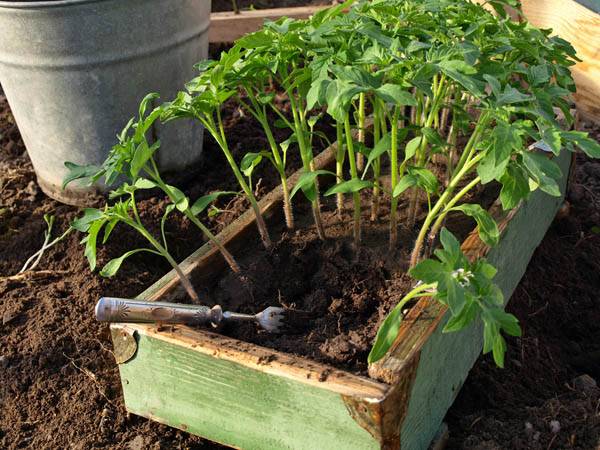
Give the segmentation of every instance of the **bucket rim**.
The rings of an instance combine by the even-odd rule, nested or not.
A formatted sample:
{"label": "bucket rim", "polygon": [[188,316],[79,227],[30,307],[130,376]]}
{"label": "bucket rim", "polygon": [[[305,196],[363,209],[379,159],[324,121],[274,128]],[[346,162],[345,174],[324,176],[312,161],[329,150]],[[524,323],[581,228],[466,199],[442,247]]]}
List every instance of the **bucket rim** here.
{"label": "bucket rim", "polygon": [[16,0],[0,0],[0,9],[10,9],[31,10],[61,7],[91,3],[99,3],[107,0],[40,0],[36,1]]}

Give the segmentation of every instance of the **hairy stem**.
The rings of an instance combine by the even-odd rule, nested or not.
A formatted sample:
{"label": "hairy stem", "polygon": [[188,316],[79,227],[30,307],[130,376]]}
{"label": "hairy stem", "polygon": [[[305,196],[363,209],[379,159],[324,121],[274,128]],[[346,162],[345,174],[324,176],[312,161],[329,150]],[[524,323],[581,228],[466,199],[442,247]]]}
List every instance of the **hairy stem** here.
{"label": "hairy stem", "polygon": [[[393,192],[398,182],[398,116],[399,112],[397,106],[394,110],[391,126],[391,153],[390,157],[391,161],[391,190]],[[390,219],[389,248],[391,250],[395,249],[397,242],[397,215],[398,197],[392,196],[391,200]]]}
{"label": "hairy stem", "polygon": [[[372,192],[372,196],[371,213],[370,220],[373,221],[377,219],[379,207],[380,188],[379,184],[380,170],[380,158],[373,161],[373,168],[374,184]],[[377,144],[381,138],[380,121],[378,115],[378,111],[376,103],[374,106],[374,118],[373,127],[374,145],[378,145]]]}
{"label": "hairy stem", "polygon": [[177,274],[182,285],[194,303],[200,303],[199,297],[193,286],[188,278],[174,259],[170,254],[151,234],[144,226],[139,219],[139,215],[135,214],[135,197],[132,192],[131,196],[134,209],[135,222],[130,219],[125,219],[126,223],[135,229],[146,238],[146,239],[170,264]]}
{"label": "hairy stem", "polygon": [[[292,112],[294,124],[294,130],[297,138],[304,170],[307,172],[314,172],[314,166],[312,150],[306,143],[306,128],[303,123],[301,111],[299,110],[292,92],[288,92],[288,96]],[[319,188],[317,179],[315,178],[314,184],[315,194],[315,198],[311,203],[315,223],[318,235],[321,240],[325,240],[325,233],[321,217]]]}
{"label": "hairy stem", "polygon": [[293,211],[287,179],[285,172],[285,162],[281,155],[269,124],[267,113],[265,105],[260,105],[256,99],[252,90],[248,84],[244,84],[244,88],[251,103],[251,106],[243,102],[241,102],[246,108],[261,124],[270,147],[273,158],[274,165],[279,174],[283,192],[283,207],[286,224],[287,229],[291,230],[295,228],[294,221]]}
{"label": "hairy stem", "polygon": [[[358,173],[353,144],[351,130],[349,114],[347,113],[344,124],[349,162],[352,179],[358,179]],[[358,249],[361,239],[361,209],[360,192],[356,191],[353,194],[354,211],[353,216],[353,232],[354,244]]]}
{"label": "hairy stem", "polygon": [[[343,169],[345,157],[343,130],[344,126],[342,122],[337,121],[336,124],[337,146],[336,159],[336,175],[337,183],[340,183],[344,181],[343,173]],[[344,194],[339,191],[336,195],[337,212],[340,216],[344,209]]]}
{"label": "hairy stem", "polygon": [[480,177],[477,177],[470,182],[453,197],[447,204],[437,218],[433,224],[429,233],[428,238],[428,249],[431,250],[434,242],[444,222],[447,215],[450,211],[453,206],[481,181]]}
{"label": "hairy stem", "polygon": [[[360,143],[365,144],[365,130],[366,108],[366,93],[359,93],[358,119],[358,134],[357,138]],[[356,162],[357,170],[361,173],[364,169],[364,155],[361,153],[357,153],[356,158]]]}
{"label": "hairy stem", "polygon": [[[241,270],[239,265],[231,253],[227,250],[219,239],[193,214],[189,206],[184,212],[184,215],[204,234],[206,238],[216,246],[233,272],[240,274]],[[151,159],[152,167],[145,167],[145,171],[158,186],[169,198],[175,204],[175,196],[171,189],[162,179],[153,159]]]}
{"label": "hairy stem", "polygon": [[417,264],[421,255],[421,250],[428,231],[432,223],[445,205],[451,198],[453,192],[460,182],[470,171],[481,158],[484,155],[480,154],[468,162],[461,170],[457,172],[455,176],[450,183],[448,187],[440,197],[434,206],[430,211],[426,217],[421,228],[411,255],[410,266],[412,268]]}
{"label": "hairy stem", "polygon": [[242,174],[229,149],[220,112],[220,109],[217,109],[217,117],[220,136],[219,143],[222,150],[238,182],[244,193],[250,202],[255,215],[257,227],[264,246],[268,251],[272,248],[272,244],[267,227],[255,197],[251,189],[246,182]]}

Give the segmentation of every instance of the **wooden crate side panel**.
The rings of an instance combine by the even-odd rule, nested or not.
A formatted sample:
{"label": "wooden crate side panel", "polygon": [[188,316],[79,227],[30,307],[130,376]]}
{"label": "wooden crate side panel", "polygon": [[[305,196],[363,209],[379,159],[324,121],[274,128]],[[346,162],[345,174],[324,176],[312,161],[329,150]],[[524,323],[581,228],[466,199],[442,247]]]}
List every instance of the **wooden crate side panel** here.
{"label": "wooden crate side panel", "polygon": [[[443,334],[442,329],[448,318],[448,314],[436,329],[422,349],[415,382],[412,389],[406,418],[401,429],[401,450],[426,449],[438,430],[447,411],[452,404],[467,376],[481,352],[483,346],[481,321],[458,333]],[[499,270],[495,281],[501,287],[506,299],[510,297],[524,274],[535,248],[539,245],[562,202],[562,198],[551,197],[539,191],[534,193],[515,215],[506,229],[499,245],[491,250],[487,257],[488,261]],[[563,174],[560,191],[564,192],[571,155],[564,151],[559,161]],[[514,355],[507,354],[507,359]]]}
{"label": "wooden crate side panel", "polygon": [[231,11],[225,12],[211,13],[211,23],[209,31],[209,41],[212,43],[225,43],[232,42],[249,33],[254,32],[262,27],[266,20],[274,21],[282,17],[301,19],[307,18],[325,7],[326,6],[301,6],[299,7],[288,7],[242,11],[238,15]]}
{"label": "wooden crate side panel", "polygon": [[309,449],[338,448],[363,450],[380,448],[378,442],[352,419],[340,394],[280,377],[249,369],[244,366],[142,334],[138,336],[138,348],[136,357],[119,367],[128,411],[227,445],[247,449]]}
{"label": "wooden crate side panel", "polygon": [[[555,34],[570,42],[577,51],[577,55],[583,61],[576,64],[572,69],[572,73],[577,86],[577,94],[575,94],[575,100],[582,116],[600,123],[600,14],[572,0],[522,0],[522,6],[524,14],[531,23],[540,28],[552,28]],[[587,6],[595,5],[596,11],[600,10],[600,2],[596,0],[587,0]]]}

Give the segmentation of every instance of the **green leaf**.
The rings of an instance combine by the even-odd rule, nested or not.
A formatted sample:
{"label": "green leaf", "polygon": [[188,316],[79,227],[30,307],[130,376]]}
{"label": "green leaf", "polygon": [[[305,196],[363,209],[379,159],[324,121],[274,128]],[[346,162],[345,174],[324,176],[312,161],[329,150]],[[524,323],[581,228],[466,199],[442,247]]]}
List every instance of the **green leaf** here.
{"label": "green leaf", "polygon": [[430,49],[432,45],[428,43],[427,43],[414,40],[409,43],[405,50],[408,53],[412,53],[425,49]]}
{"label": "green leaf", "polygon": [[530,95],[524,94],[519,91],[515,88],[511,86],[507,85],[504,90],[504,91],[497,99],[497,106],[502,106],[511,104],[520,103],[532,100],[532,98]]}
{"label": "green leaf", "polygon": [[341,182],[333,186],[325,192],[324,196],[329,196],[338,193],[351,193],[358,192],[363,189],[373,186],[373,182],[357,178],[353,178],[353,179]]}
{"label": "green leaf", "polygon": [[459,255],[461,252],[460,243],[456,237],[445,227],[441,229],[440,237],[440,241],[444,249],[454,255]]}
{"label": "green leaf", "polygon": [[331,82],[331,79],[316,79],[311,85],[306,97],[307,105],[307,109],[310,110],[316,106],[325,104],[326,100],[326,95],[328,87]]}
{"label": "green leaf", "polygon": [[528,70],[528,74],[529,82],[533,85],[541,85],[548,82],[551,76],[549,68],[547,64],[538,65],[530,66]]}
{"label": "green leaf", "polygon": [[561,194],[560,189],[556,180],[561,178],[562,174],[557,164],[545,156],[529,152],[523,152],[523,162],[533,179],[539,186],[541,190],[555,197],[560,197]]}
{"label": "green leaf", "polygon": [[117,258],[111,260],[104,266],[100,272],[100,275],[104,277],[112,277],[117,273],[125,259],[137,253],[144,252],[154,252],[149,249],[136,249],[127,252],[121,256]]}
{"label": "green leaf", "polygon": [[415,167],[409,166],[408,171],[410,175],[414,176],[417,181],[416,184],[430,194],[438,192],[438,180],[436,176],[429,170],[421,167]]}
{"label": "green leaf", "polygon": [[495,336],[493,344],[492,351],[494,360],[497,366],[504,369],[504,361],[506,350],[506,343],[503,337],[499,334]]}
{"label": "green leaf", "polygon": [[387,103],[393,104],[397,106],[401,106],[405,105],[412,106],[416,106],[417,102],[411,93],[404,90],[398,85],[388,83],[383,85],[375,90],[376,95]]}
{"label": "green leaf", "polygon": [[237,192],[229,191],[218,191],[203,196],[197,199],[191,207],[191,211],[194,216],[196,216],[205,210],[210,204],[216,200],[221,196],[226,195],[237,195]]}
{"label": "green leaf", "polygon": [[148,144],[144,139],[137,147],[131,161],[131,177],[136,178],[139,172],[146,164],[154,154],[160,147],[160,141],[158,141],[151,146],[148,146]]}
{"label": "green leaf", "polygon": [[188,208],[189,204],[189,200],[182,191],[175,187],[167,184],[167,187],[170,191],[170,199],[179,211],[184,212]]}
{"label": "green leaf", "polygon": [[415,186],[418,180],[415,176],[408,174],[403,176],[394,188],[392,193],[393,197],[397,197],[409,188]]}
{"label": "green leaf", "polygon": [[486,184],[495,179],[499,179],[503,175],[510,160],[513,150],[521,150],[521,139],[513,128],[509,123],[499,120],[491,135],[492,143],[488,148],[484,157],[477,168],[477,172],[480,177],[483,184]]}
{"label": "green leaf", "polygon": [[102,172],[102,168],[94,165],[78,165],[74,163],[70,162],[65,162],[64,165],[69,171],[63,180],[62,189],[65,189],[68,184],[76,180],[80,179],[84,179],[93,177],[100,172]]}
{"label": "green leaf", "polygon": [[365,172],[376,159],[381,157],[385,153],[389,151],[391,147],[391,134],[387,133],[380,139],[371,151],[368,156],[367,162],[365,168]]}
{"label": "green leaf", "polygon": [[552,128],[546,128],[542,133],[542,138],[544,143],[548,145],[554,154],[558,156],[561,150],[562,146],[562,142],[561,135],[560,131]]}
{"label": "green leaf", "polygon": [[478,79],[474,77],[465,74],[442,62],[438,64],[444,73],[455,81],[462,85],[462,86],[472,94],[478,97],[484,96],[485,83]]}
{"label": "green leaf", "polygon": [[448,321],[443,329],[443,333],[454,332],[459,331],[467,327],[476,318],[479,311],[479,307],[475,301],[469,301],[462,309],[458,314],[452,315]]}
{"label": "green leaf", "polygon": [[486,74],[484,74],[483,77],[490,85],[493,94],[497,97],[501,95],[501,87],[500,83],[496,77]]}
{"label": "green leaf", "polygon": [[349,110],[351,103],[355,96],[364,91],[364,89],[342,80],[337,79],[329,84],[326,92],[327,112],[330,115],[337,121],[343,122]]}
{"label": "green leaf", "polygon": [[378,330],[373,346],[368,356],[368,364],[372,364],[382,358],[393,344],[397,336],[402,320],[402,309],[401,305],[397,305],[386,318]]}
{"label": "green leaf", "polygon": [[89,228],[87,231],[88,235],[84,238],[85,244],[85,248],[84,255],[88,260],[91,271],[95,270],[96,266],[96,253],[97,237],[100,231],[106,222],[106,219],[102,218],[91,223]]}
{"label": "green leaf", "polygon": [[148,179],[142,178],[138,178],[134,184],[134,185],[137,189],[141,189],[143,190],[148,189],[152,189],[157,187],[156,183]]}
{"label": "green leaf", "polygon": [[520,201],[527,198],[530,192],[528,178],[518,166],[510,164],[505,173],[499,180],[502,184],[502,188],[500,194],[500,198],[503,209],[506,211],[513,209],[518,205]]}
{"label": "green leaf", "polygon": [[250,177],[255,167],[259,165],[263,158],[264,152],[259,152],[257,153],[253,152],[245,154],[240,163],[240,169],[244,174],[245,176]]}
{"label": "green leaf", "polygon": [[486,354],[492,351],[493,346],[495,341],[495,339],[499,332],[498,328],[494,321],[488,319],[486,314],[483,314],[484,328],[484,338],[483,353]]}
{"label": "green leaf", "polygon": [[451,210],[461,211],[465,214],[475,219],[478,225],[478,233],[483,242],[490,246],[494,246],[498,244],[500,236],[500,233],[496,223],[488,212],[479,205],[477,204],[464,204],[451,208]]}
{"label": "green leaf", "polygon": [[405,153],[404,160],[406,161],[413,157],[415,155],[421,144],[422,138],[422,136],[417,136],[409,141],[406,145],[405,149]]}
{"label": "green leaf", "polygon": [[452,274],[445,275],[444,283],[438,282],[438,290],[445,290],[445,299],[452,314],[455,315],[459,314],[465,306],[466,302],[465,290]]}
{"label": "green leaf", "polygon": [[84,211],[83,216],[74,220],[71,224],[73,228],[81,232],[87,232],[89,229],[91,224],[96,221],[102,218],[104,215],[102,211],[98,209],[92,208],[85,208]]}
{"label": "green leaf", "polygon": [[139,110],[139,116],[140,120],[144,118],[148,105],[150,104],[156,99],[160,98],[160,95],[157,93],[149,93],[144,97],[140,103]]}
{"label": "green leaf", "polygon": [[438,66],[443,70],[451,70],[459,72],[466,75],[473,75],[477,73],[477,69],[471,65],[466,63],[464,60],[443,60],[438,63]]}
{"label": "green leaf", "polygon": [[446,143],[441,137],[437,131],[431,128],[427,127],[422,127],[421,130],[422,135],[426,138],[428,142],[439,147],[442,147],[446,145]]}
{"label": "green leaf", "polygon": [[522,334],[518,319],[513,315],[506,312],[499,308],[489,308],[487,311],[491,317],[495,320],[504,331],[511,336],[520,337]]}
{"label": "green leaf", "polygon": [[236,42],[236,45],[241,46],[239,47],[250,49],[262,47],[270,47],[273,43],[273,37],[264,30],[261,30],[256,32],[248,34],[243,37]]}
{"label": "green leaf", "polygon": [[574,131],[569,131],[567,132],[561,132],[561,137],[566,140],[574,143],[588,156],[594,158],[600,158],[600,144],[596,141],[589,137],[587,133]]}
{"label": "green leaf", "polygon": [[412,277],[425,283],[433,283],[446,280],[445,279],[448,274],[448,270],[441,262],[430,259],[426,259],[418,263],[416,266],[409,270],[409,273]]}
{"label": "green leaf", "polygon": [[104,244],[107,242],[114,228],[119,221],[119,219],[115,218],[109,221],[104,229],[104,236],[102,242]]}
{"label": "green leaf", "polygon": [[290,194],[290,199],[294,197],[294,196],[300,189],[304,192],[308,199],[312,201],[316,197],[310,198],[309,196],[311,192],[311,187],[315,188],[314,187],[314,182],[317,177],[321,175],[331,175],[335,176],[335,173],[325,170],[319,170],[315,171],[303,172],[300,176],[297,183],[295,185]]}

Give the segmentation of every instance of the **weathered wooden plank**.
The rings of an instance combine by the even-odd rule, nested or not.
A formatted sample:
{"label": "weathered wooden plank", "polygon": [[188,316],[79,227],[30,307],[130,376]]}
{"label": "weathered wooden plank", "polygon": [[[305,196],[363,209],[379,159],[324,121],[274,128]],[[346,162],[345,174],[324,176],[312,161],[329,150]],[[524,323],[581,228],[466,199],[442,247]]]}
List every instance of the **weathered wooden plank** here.
{"label": "weathered wooden plank", "polygon": [[[427,337],[419,353],[419,364],[408,407],[408,412],[400,433],[402,449],[426,449],[437,431],[449,407],[450,407],[482,349],[482,325],[479,323],[457,333],[442,334],[442,329],[449,316],[444,316],[442,320],[438,320],[438,312],[443,309],[435,302],[420,319],[436,329]],[[495,280],[508,300],[523,275],[534,251],[541,241],[562,202],[562,198],[551,197],[537,190],[531,197],[514,215],[506,227],[499,245],[491,250],[487,256],[488,260],[499,269]],[[563,152],[558,161],[563,171],[561,191],[565,189],[571,156],[568,152]]]}
{"label": "weathered wooden plank", "polygon": [[246,34],[253,32],[259,29],[266,20],[276,20],[281,17],[287,17],[300,19],[308,17],[318,11],[329,5],[319,6],[307,6],[278,8],[242,11],[238,15],[231,11],[225,12],[211,13],[211,23],[209,31],[209,41],[213,43],[225,43],[232,42]]}
{"label": "weathered wooden plank", "polygon": [[120,365],[125,400],[128,410],[134,413],[228,445],[246,449],[379,449],[379,443],[350,416],[342,396],[332,390],[320,388],[315,384],[301,383],[289,377],[257,370],[249,370],[247,366],[183,345],[165,340],[157,333],[143,333],[138,333],[138,348],[136,356],[128,362]]}
{"label": "weathered wooden plank", "polygon": [[[569,41],[577,51],[578,57],[583,60],[573,67],[572,73],[577,86],[577,92],[574,97],[579,111],[584,118],[595,121],[600,123],[600,14],[572,0],[522,0],[523,11],[528,20],[536,26],[543,28],[552,28],[555,34]],[[597,0],[593,2],[588,0],[588,6],[594,4],[598,9],[600,4]]]}
{"label": "weathered wooden plank", "polygon": [[374,399],[383,397],[388,389],[387,385],[342,371],[326,365],[248,343],[219,334],[200,329],[196,329],[184,326],[158,328],[155,324],[127,324],[122,327],[127,330],[196,352],[243,365],[248,369],[283,377],[293,381],[326,389],[343,395]]}

